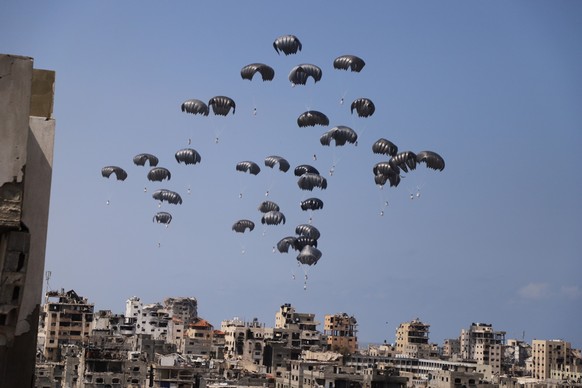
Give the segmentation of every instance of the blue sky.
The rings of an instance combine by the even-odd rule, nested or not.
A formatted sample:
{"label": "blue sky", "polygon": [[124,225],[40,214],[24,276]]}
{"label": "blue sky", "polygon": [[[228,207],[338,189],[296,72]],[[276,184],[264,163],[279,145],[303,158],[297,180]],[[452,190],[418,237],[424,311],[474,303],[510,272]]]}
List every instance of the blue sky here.
{"label": "blue sky", "polygon": [[[357,317],[361,342],[393,342],[397,324],[417,318],[431,325],[431,342],[456,337],[473,322],[486,322],[512,338],[565,339],[582,348],[582,256],[582,176],[578,167],[582,142],[582,48],[581,3],[569,1],[333,2],[298,1],[294,3],[153,1],[23,2],[0,4],[0,52],[34,57],[35,67],[57,71],[54,116],[57,123],[46,269],[52,272],[51,288],[74,289],[101,308],[123,313],[125,299],[135,295],[149,304],[171,296],[196,296],[200,315],[218,327],[221,320],[239,317],[274,325],[274,315],[281,304],[290,303],[299,311],[315,313],[320,322],[326,314],[344,312]],[[371,152],[372,143],[383,136],[403,150],[438,152],[447,162],[442,173],[421,167],[405,175],[398,188],[376,187],[371,168],[385,158]],[[312,195],[323,199],[325,208],[312,214],[312,221],[322,234],[318,246],[324,255],[315,267],[298,266],[294,253],[273,253],[273,245],[309,219],[298,203]],[[328,180],[327,190],[301,191],[291,170],[285,174],[263,166],[268,155],[283,155],[292,165],[313,164]],[[218,94],[231,97],[237,104],[235,115],[202,117],[181,113],[180,104],[191,97],[207,101]],[[145,152],[155,154],[172,173],[172,179],[162,184],[146,180],[147,168],[133,165],[133,156]],[[336,125],[348,125],[359,134],[358,146],[324,147],[318,141],[322,133]],[[323,71],[321,82],[292,87],[287,78],[290,68],[302,63],[317,64]],[[278,203],[286,217],[285,225],[263,226],[257,206],[266,198]],[[242,80],[239,69],[257,61],[275,68],[274,81]],[[277,55],[271,43],[283,34],[296,34],[304,48],[295,55]],[[330,127],[298,128],[296,118],[308,109],[323,111],[330,119]],[[356,54],[367,62],[360,74],[336,70],[332,60],[342,54]],[[350,114],[349,103],[360,96],[372,99],[377,110],[369,119]],[[181,193],[184,204],[159,206],[150,194],[159,187]],[[202,162],[194,166],[177,165],[173,153],[190,145],[202,155]],[[103,178],[99,172],[106,164],[122,166],[130,176],[123,183]],[[234,170],[236,163],[244,160],[255,161],[263,169],[257,177]],[[257,223],[254,231],[239,235],[230,229],[236,220],[249,218]],[[170,211],[174,218],[168,229],[151,221],[157,211]]]}

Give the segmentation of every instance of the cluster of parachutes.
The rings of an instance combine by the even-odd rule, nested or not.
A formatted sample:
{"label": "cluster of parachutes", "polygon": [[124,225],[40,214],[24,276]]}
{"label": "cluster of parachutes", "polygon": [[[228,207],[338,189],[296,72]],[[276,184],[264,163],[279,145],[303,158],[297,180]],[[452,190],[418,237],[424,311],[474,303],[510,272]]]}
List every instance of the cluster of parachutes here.
{"label": "cluster of parachutes", "polygon": [[[423,151],[415,153],[411,151],[400,151],[394,143],[384,138],[379,138],[372,146],[373,154],[386,155],[387,159],[376,163],[372,168],[375,184],[381,187],[387,184],[392,187],[398,186],[404,173],[415,170],[418,164],[425,164],[427,168],[442,171],[445,166],[444,159],[434,151]],[[309,223],[298,225],[295,229],[296,236],[286,236],[278,241],[273,249],[283,253],[288,253],[290,249],[297,251],[297,263],[312,267],[322,258],[322,252],[318,249],[319,230],[311,224],[313,218],[309,217]],[[211,113],[220,116],[235,115],[236,103],[232,98],[225,96],[214,96],[206,102],[196,98],[186,100],[181,105],[181,112],[193,115],[207,116]],[[304,191],[323,190],[327,189],[328,181],[315,167],[308,164],[300,164],[293,169],[299,189]],[[358,145],[358,132],[346,125],[337,125],[322,133],[319,140],[322,146],[343,146],[349,144]],[[311,78],[314,85],[322,80],[323,72],[321,67],[310,63],[301,63],[291,68],[287,78],[293,87],[307,84]],[[170,170],[163,167],[158,167],[158,158],[150,154],[139,154],[132,159],[137,166],[145,166],[147,162],[150,168],[146,179],[156,182],[169,181],[172,177]],[[241,79],[250,81],[260,78],[263,82],[272,81],[276,75],[275,69],[264,63],[255,62],[243,66],[240,71]],[[268,200],[260,203],[258,209],[261,214],[260,223],[266,226],[285,225],[286,218],[279,205],[272,201]],[[296,122],[299,127],[329,127],[330,121],[327,115],[317,110],[308,110],[298,115]],[[302,51],[303,45],[295,35],[283,35],[274,40],[273,46],[277,54],[292,55]],[[352,54],[339,56],[333,60],[333,69],[360,73],[367,63],[361,58]],[[371,117],[377,111],[374,103],[370,98],[360,97],[352,101],[350,108],[351,114],[361,118]],[[177,205],[182,203],[182,197],[177,193],[167,189],[160,189],[153,192],[152,197],[157,201]],[[291,169],[290,163],[283,157],[276,155],[270,155],[264,158],[264,166],[286,173]],[[200,154],[192,148],[186,148],[175,152],[177,163],[196,164],[201,162]],[[237,163],[235,167],[236,171],[257,176],[261,171],[259,164],[249,159]],[[301,201],[300,206],[301,210],[311,212],[323,209],[324,205],[323,201],[315,196]],[[252,232],[255,228],[255,221],[248,219],[241,219],[234,222],[231,229],[237,233]],[[107,166],[102,169],[102,176],[108,178],[115,175],[116,179],[122,181],[127,178],[127,172],[118,166]],[[153,221],[167,226],[172,220],[172,214],[164,211],[154,214]],[[343,97],[339,103],[343,104]]]}
{"label": "cluster of parachutes", "polygon": [[[134,156],[133,163],[137,166],[143,166],[149,165],[149,170],[146,175],[147,180],[151,182],[162,182],[171,180],[172,175],[169,169],[164,167],[158,166],[159,162],[159,158],[153,154],[147,153],[142,153]],[[168,189],[163,188],[155,190],[152,194],[152,198],[159,202],[159,207],[164,202],[169,204],[176,205],[182,204],[183,200],[179,193]],[[184,148],[177,151],[174,156],[178,164],[193,165],[201,162],[201,157],[198,151],[191,148]],[[101,171],[103,177],[110,178],[113,176],[119,181],[125,181],[128,176],[126,170],[118,166],[104,166]],[[166,227],[170,224],[173,218],[171,213],[165,211],[161,211],[153,214],[153,222],[166,225]],[[143,191],[148,191],[146,186]],[[108,199],[107,204],[110,204]]]}

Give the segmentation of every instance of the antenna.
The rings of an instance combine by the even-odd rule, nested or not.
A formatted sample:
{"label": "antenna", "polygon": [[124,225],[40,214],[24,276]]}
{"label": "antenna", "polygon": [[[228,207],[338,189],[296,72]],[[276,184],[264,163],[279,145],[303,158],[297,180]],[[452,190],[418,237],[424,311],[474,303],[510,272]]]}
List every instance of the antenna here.
{"label": "antenna", "polygon": [[45,305],[48,301],[46,295],[50,290],[49,280],[50,280],[52,273],[51,271],[46,271],[45,274],[46,287],[45,294]]}

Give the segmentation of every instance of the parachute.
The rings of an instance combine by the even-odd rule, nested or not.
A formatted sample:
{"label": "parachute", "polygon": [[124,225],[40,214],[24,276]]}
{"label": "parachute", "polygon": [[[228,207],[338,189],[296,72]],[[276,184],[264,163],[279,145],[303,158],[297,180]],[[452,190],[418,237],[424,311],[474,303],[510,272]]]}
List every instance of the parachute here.
{"label": "parachute", "polygon": [[415,169],[417,164],[416,155],[411,151],[405,151],[397,154],[391,157],[389,161],[390,164],[393,168],[398,167],[408,173],[408,169],[413,170]]}
{"label": "parachute", "polygon": [[239,162],[236,166],[236,170],[238,171],[245,172],[249,172],[250,174],[257,175],[260,171],[260,167],[255,163],[251,161],[241,161],[243,162]]}
{"label": "parachute", "polygon": [[322,200],[317,198],[309,198],[303,201],[302,201],[300,205],[302,210],[306,211],[309,210],[317,210],[322,209],[324,204]]}
{"label": "parachute", "polygon": [[299,236],[295,238],[294,243],[294,247],[297,251],[301,251],[304,247],[308,245],[313,247],[317,247],[317,239],[312,238],[307,236]]}
{"label": "parachute", "polygon": [[318,229],[312,225],[308,224],[301,224],[296,227],[295,232],[297,235],[301,236],[305,236],[311,238],[315,240],[319,239],[320,235],[320,233]]}
{"label": "parachute", "polygon": [[301,43],[297,37],[293,35],[285,35],[278,37],[273,43],[273,47],[279,55],[281,50],[285,55],[295,54],[297,51],[301,51],[302,47]]}
{"label": "parachute", "polygon": [[279,170],[283,172],[287,172],[289,170],[290,166],[289,162],[285,159],[279,156],[272,155],[265,158],[264,162],[265,166],[273,168],[278,162],[279,166]]}
{"label": "parachute", "polygon": [[285,224],[286,219],[285,218],[284,214],[281,212],[276,210],[272,210],[264,214],[262,218],[261,217],[261,222],[262,224],[273,225],[278,225],[282,223]]}
{"label": "parachute", "polygon": [[196,115],[197,114],[208,116],[209,112],[208,106],[202,101],[197,99],[189,99],[184,102],[181,106],[182,112],[188,113]]}
{"label": "parachute", "polygon": [[288,252],[290,247],[294,249],[295,249],[295,244],[296,238],[292,236],[288,236],[281,239],[276,245],[277,248],[279,252],[283,253],[287,253]]}
{"label": "parachute", "polygon": [[127,178],[127,174],[125,170],[119,167],[115,166],[107,166],[102,168],[101,172],[103,177],[110,178],[111,174],[115,174],[117,180],[123,181]]}
{"label": "parachute", "polygon": [[379,138],[372,146],[372,150],[374,154],[383,154],[389,156],[395,156],[398,152],[398,147],[393,143],[386,139],[382,138]]}
{"label": "parachute", "polygon": [[261,74],[263,81],[269,81],[273,80],[274,76],[274,69],[266,64],[260,63],[252,63],[242,68],[240,73],[242,78],[245,79],[252,80],[254,75],[258,72]]}
{"label": "parachute", "polygon": [[170,213],[166,212],[159,212],[155,214],[153,218],[153,222],[160,223],[168,225],[172,220],[172,216]]}
{"label": "parachute", "polygon": [[351,109],[352,115],[355,109],[359,117],[368,117],[372,115],[375,111],[375,105],[370,99],[366,98],[358,98],[351,103]]}
{"label": "parachute", "polygon": [[357,141],[357,133],[352,129],[346,126],[337,126],[326,132],[320,137],[320,143],[323,145],[329,146],[333,138],[336,146],[341,146],[346,144],[346,142],[353,144]]}
{"label": "parachute", "polygon": [[314,247],[309,245],[307,245],[302,248],[296,259],[302,264],[310,265],[315,265],[321,257],[322,255],[321,251]]}
{"label": "parachute", "polygon": [[298,127],[314,126],[316,125],[327,126],[329,125],[329,121],[328,117],[324,114],[318,111],[311,110],[303,113],[298,117],[297,121]]}
{"label": "parachute", "polygon": [[177,193],[166,189],[162,189],[155,191],[152,195],[153,198],[162,202],[166,201],[167,202],[171,204],[182,204],[182,200],[181,196]]}
{"label": "parachute", "polygon": [[187,165],[192,164],[200,163],[201,161],[201,157],[199,153],[195,150],[190,148],[186,148],[180,150],[176,152],[175,157],[178,163],[183,163]]}
{"label": "parachute", "polygon": [[225,96],[215,96],[208,101],[208,106],[212,107],[213,113],[216,115],[227,116],[231,108],[234,115],[235,111],[236,105],[233,99]]}
{"label": "parachute", "polygon": [[146,153],[142,153],[135,156],[133,159],[134,164],[140,166],[145,166],[146,162],[149,162],[150,167],[156,167],[159,162],[158,158],[155,156],[151,154]]}
{"label": "parachute", "polygon": [[157,181],[170,180],[171,178],[171,174],[169,170],[163,167],[154,167],[152,168],[151,168],[147,175],[147,178],[151,181]]}
{"label": "parachute", "polygon": [[430,151],[422,151],[416,154],[416,161],[419,163],[425,163],[428,168],[442,171],[445,167],[445,163],[443,158],[438,154],[434,152]]}
{"label": "parachute", "polygon": [[318,170],[314,167],[310,165],[304,164],[305,165],[300,165],[296,167],[294,171],[294,175],[299,177],[307,173],[311,173],[319,175],[320,174]]}
{"label": "parachute", "polygon": [[232,227],[232,230],[239,233],[243,233],[247,230],[252,231],[253,230],[255,226],[254,222],[251,221],[246,219],[242,219],[234,223]]}
{"label": "parachute", "polygon": [[305,173],[299,177],[298,182],[299,189],[312,191],[316,187],[323,189],[327,189],[327,180],[319,174],[309,173]]}
{"label": "parachute", "polygon": [[353,72],[360,72],[363,68],[365,66],[365,62],[360,58],[354,55],[343,55],[338,57],[334,60],[333,65],[335,69],[346,70],[350,70]]}
{"label": "parachute", "polygon": [[309,77],[312,77],[314,80],[314,84],[321,80],[322,74],[321,70],[318,66],[311,64],[302,64],[294,67],[290,72],[288,77],[290,82],[294,85],[305,85]]}
{"label": "parachute", "polygon": [[391,187],[397,187],[401,180],[400,175],[400,168],[391,164],[388,162],[379,162],[374,166],[373,171],[375,178],[375,184],[382,186],[389,180]]}
{"label": "parachute", "polygon": [[279,211],[280,209],[280,207],[274,202],[270,201],[266,200],[268,201],[264,201],[259,205],[258,210],[263,213],[267,213],[271,211]]}

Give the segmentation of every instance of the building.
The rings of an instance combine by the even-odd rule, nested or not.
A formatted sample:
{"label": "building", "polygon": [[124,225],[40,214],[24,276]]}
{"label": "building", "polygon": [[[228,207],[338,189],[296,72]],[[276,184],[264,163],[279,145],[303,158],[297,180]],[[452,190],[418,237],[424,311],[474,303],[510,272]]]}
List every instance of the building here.
{"label": "building", "polygon": [[532,340],[532,377],[541,380],[564,380],[569,381],[582,382],[582,360],[579,351],[574,351],[571,347],[571,343],[561,340]]}
{"label": "building", "polygon": [[33,59],[29,57],[0,54],[0,168],[0,380],[4,386],[22,386],[22,382],[33,382],[34,375],[37,333],[42,293],[51,184],[55,122],[52,116],[54,96],[55,72],[33,68]]}
{"label": "building", "polygon": [[429,343],[429,329],[430,325],[422,323],[417,317],[416,319],[409,322],[401,323],[398,328],[396,334],[396,350],[405,356],[413,358],[427,358],[430,356],[432,347]]}
{"label": "building", "polygon": [[479,323],[472,323],[468,330],[462,329],[460,338],[461,348],[461,355],[464,360],[473,360],[482,365],[488,365],[492,374],[501,374],[501,369],[503,354],[503,347],[505,343],[505,332],[501,331],[494,331],[491,324]]}
{"label": "building", "polygon": [[357,321],[353,316],[349,316],[345,313],[339,313],[341,314],[330,315],[326,315],[324,321],[324,335],[326,338],[327,344],[332,351],[337,351],[343,354],[349,354],[354,353],[358,350],[357,333]]}
{"label": "building", "polygon": [[41,323],[40,327],[44,334],[44,346],[42,350],[44,358],[48,361],[61,361],[61,350],[63,345],[68,344],[80,345],[86,342],[92,330],[92,325],[94,310],[94,305],[89,303],[86,298],[79,296],[74,290],[66,291],[63,290],[59,291],[48,291],[46,294],[46,300],[41,317]]}

